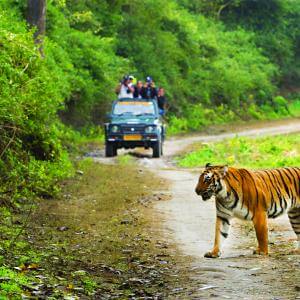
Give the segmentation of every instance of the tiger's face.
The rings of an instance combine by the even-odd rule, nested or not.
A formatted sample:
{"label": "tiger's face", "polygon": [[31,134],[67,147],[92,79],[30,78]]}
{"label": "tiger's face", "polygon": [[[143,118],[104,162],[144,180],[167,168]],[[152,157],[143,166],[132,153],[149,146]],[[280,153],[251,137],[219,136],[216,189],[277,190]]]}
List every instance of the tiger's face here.
{"label": "tiger's face", "polygon": [[208,200],[209,199],[213,196],[215,196],[221,193],[226,189],[224,182],[222,180],[226,174],[228,167],[226,166],[212,166],[209,164],[207,164],[204,171],[202,173],[199,178],[195,191],[197,194],[201,196],[204,201]]}

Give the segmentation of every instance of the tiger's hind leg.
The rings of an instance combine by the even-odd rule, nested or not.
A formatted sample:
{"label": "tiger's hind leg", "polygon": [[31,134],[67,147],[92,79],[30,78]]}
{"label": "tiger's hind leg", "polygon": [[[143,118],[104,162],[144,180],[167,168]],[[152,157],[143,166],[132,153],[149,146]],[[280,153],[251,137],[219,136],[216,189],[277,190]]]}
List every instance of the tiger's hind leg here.
{"label": "tiger's hind leg", "polygon": [[288,212],[288,216],[292,227],[294,231],[297,236],[298,240],[298,249],[295,251],[300,254],[300,207],[295,207],[297,208],[291,208]]}

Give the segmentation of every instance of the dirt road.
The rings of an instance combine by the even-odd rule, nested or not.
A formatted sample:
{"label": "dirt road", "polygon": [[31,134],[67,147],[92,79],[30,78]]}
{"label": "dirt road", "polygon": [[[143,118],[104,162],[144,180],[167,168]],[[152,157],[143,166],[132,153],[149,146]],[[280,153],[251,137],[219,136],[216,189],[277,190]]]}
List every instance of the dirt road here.
{"label": "dirt road", "polygon": [[213,260],[204,258],[202,254],[211,249],[214,235],[215,209],[213,201],[204,202],[193,192],[198,178],[198,173],[176,168],[172,162],[172,156],[182,151],[194,142],[199,141],[207,142],[220,140],[238,135],[256,137],[254,136],[283,134],[294,132],[300,132],[300,120],[273,122],[261,124],[257,127],[253,126],[245,126],[232,132],[215,135],[196,135],[191,137],[175,138],[168,140],[165,144],[165,157],[161,159],[151,159],[146,157],[140,160],[140,163],[170,182],[171,186],[172,200],[159,202],[154,206],[163,221],[163,233],[167,239],[172,239],[177,244],[182,255],[192,257],[191,267],[193,279],[197,284],[194,299],[205,299],[212,297],[219,299],[300,299],[300,256],[288,254],[291,247],[296,245],[296,238],[290,226],[286,216],[269,223],[270,237],[270,247],[271,255],[267,257],[255,256],[251,254],[256,245],[256,241],[251,224],[237,221],[233,224],[230,234],[223,249],[222,258]]}

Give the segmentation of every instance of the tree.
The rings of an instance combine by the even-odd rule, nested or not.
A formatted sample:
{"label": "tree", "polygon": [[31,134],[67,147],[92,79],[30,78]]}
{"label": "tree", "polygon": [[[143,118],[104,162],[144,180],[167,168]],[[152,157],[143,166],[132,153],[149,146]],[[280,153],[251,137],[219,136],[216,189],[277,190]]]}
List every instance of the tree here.
{"label": "tree", "polygon": [[28,13],[27,20],[30,25],[36,27],[36,30],[34,34],[35,43],[39,45],[40,45],[39,49],[42,56],[44,56],[43,49],[43,36],[45,35],[46,17],[46,0],[28,0]]}

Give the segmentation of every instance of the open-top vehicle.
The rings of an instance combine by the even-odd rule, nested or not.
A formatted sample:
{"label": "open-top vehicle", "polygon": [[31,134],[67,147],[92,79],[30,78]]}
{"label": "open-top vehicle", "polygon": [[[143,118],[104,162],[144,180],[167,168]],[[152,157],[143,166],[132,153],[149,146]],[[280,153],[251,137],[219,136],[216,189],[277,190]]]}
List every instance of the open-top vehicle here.
{"label": "open-top vehicle", "polygon": [[105,124],[105,153],[107,157],[117,156],[117,149],[121,148],[130,149],[138,147],[143,147],[146,149],[153,148],[153,157],[160,157],[163,152],[163,143],[165,136],[165,128],[160,117],[156,100],[152,99],[133,99],[120,99],[113,102],[111,114],[109,115],[110,121]]}

